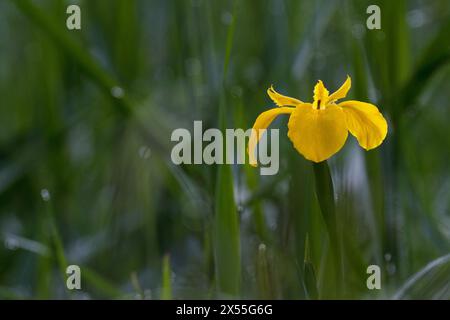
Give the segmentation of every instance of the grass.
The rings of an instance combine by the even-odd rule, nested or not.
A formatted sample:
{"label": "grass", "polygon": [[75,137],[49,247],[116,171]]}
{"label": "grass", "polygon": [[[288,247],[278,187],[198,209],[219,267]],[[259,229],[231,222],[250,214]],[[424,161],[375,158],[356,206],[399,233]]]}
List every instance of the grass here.
{"label": "grass", "polygon": [[[286,1],[266,0],[259,2],[190,0],[186,1],[100,0],[79,2],[82,12],[82,31],[67,31],[64,0],[6,0],[0,3],[0,236],[6,244],[0,251],[0,299],[50,298],[150,298],[154,299],[211,298],[315,299],[334,298],[449,299],[450,205],[450,138],[448,126],[450,91],[450,40],[448,36],[450,9],[448,1],[375,1],[381,8],[382,30],[365,29],[367,1]],[[260,176],[258,170],[246,165],[174,165],[170,159],[172,130],[182,127],[191,130],[194,120],[203,120],[203,128],[249,128],[259,113],[273,106],[264,91],[272,84],[281,92],[309,100],[316,79],[322,79],[330,90],[337,88],[349,73],[353,81],[350,98],[376,103],[389,121],[389,136],[380,148],[365,153],[351,137],[342,151],[327,162],[314,166],[295,151],[286,135],[286,117],[278,118],[271,126],[280,129],[280,172],[274,176]],[[65,290],[65,265],[79,264],[82,271],[82,291]],[[382,267],[382,290],[368,290],[366,267],[374,263]],[[50,191],[50,201],[42,201],[43,189]]]}

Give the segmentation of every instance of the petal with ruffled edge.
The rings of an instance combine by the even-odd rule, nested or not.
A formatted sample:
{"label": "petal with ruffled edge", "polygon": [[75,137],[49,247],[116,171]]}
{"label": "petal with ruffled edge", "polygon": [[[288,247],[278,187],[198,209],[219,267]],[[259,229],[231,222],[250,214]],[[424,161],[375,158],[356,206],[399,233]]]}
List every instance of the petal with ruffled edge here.
{"label": "petal with ruffled edge", "polygon": [[302,103],[304,103],[303,102],[297,99],[279,94],[279,93],[274,90],[273,86],[272,85],[267,91],[268,94],[270,98],[274,101],[276,105],[281,107],[284,106],[292,106],[294,107]]}
{"label": "petal with ruffled edge", "polygon": [[367,150],[373,149],[381,144],[387,135],[388,127],[386,120],[375,105],[363,102],[349,100],[338,104],[342,109],[346,117],[346,121],[348,129],[352,135],[356,137],[361,147]]}
{"label": "petal with ruffled edge", "polygon": [[303,104],[295,109],[290,118],[288,125],[288,136],[292,142],[297,151],[307,159],[316,162],[320,162],[329,158],[341,149],[347,139],[348,133],[346,124],[345,115],[341,109],[335,105],[328,105],[326,109],[320,110],[313,108],[311,104]]}
{"label": "petal with ruffled edge", "polygon": [[290,114],[296,109],[289,107],[281,107],[277,108],[274,108],[264,112],[259,115],[256,120],[253,126],[248,146],[249,162],[252,166],[256,166],[257,164],[255,153],[256,146],[258,142],[261,138],[267,128],[270,124],[278,115],[283,114]]}
{"label": "petal with ruffled edge", "polygon": [[321,80],[318,80],[318,81],[314,88],[314,102],[320,104],[320,106],[324,106],[327,104],[329,95],[329,91],[326,88]]}

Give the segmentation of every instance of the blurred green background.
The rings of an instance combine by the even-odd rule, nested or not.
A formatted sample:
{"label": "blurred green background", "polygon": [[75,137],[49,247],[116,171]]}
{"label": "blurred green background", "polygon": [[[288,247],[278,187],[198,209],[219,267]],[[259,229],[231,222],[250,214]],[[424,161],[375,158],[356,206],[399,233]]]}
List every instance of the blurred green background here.
{"label": "blurred green background", "polygon": [[[274,0],[224,1],[193,0],[165,1],[98,0],[92,1],[32,0],[0,0],[0,299],[68,299],[89,298],[128,299],[239,298],[310,299],[333,298],[370,299],[450,299],[450,292],[450,25],[450,4],[449,0],[417,1],[278,1]],[[193,120],[202,120],[204,127],[250,128],[258,114],[274,106],[265,92],[272,83],[279,92],[310,101],[314,83],[321,78],[330,91],[337,89],[348,73],[354,82],[349,97],[375,103],[389,121],[388,139],[377,149],[365,153],[350,135],[344,149],[328,161],[334,183],[341,275],[336,277],[326,228],[317,198],[312,164],[296,152],[286,135],[287,116],[279,117],[270,128],[280,128],[280,172],[273,176],[261,176],[252,166],[175,165],[170,161],[171,132],[178,127],[192,130]],[[66,27],[66,9],[69,4],[80,4],[83,30],[68,31]],[[67,291],[65,267],[70,264],[80,265],[82,290]],[[373,3],[381,7],[381,30],[366,29],[367,7]],[[381,290],[368,290],[366,268],[373,263],[381,267]]]}

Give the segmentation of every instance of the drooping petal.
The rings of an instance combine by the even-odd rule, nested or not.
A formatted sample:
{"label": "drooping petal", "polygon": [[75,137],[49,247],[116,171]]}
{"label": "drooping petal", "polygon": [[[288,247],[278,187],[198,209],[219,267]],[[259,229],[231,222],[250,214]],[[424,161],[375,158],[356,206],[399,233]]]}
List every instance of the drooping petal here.
{"label": "drooping petal", "polygon": [[350,133],[356,137],[361,147],[367,150],[372,149],[380,145],[385,138],[387,134],[388,127],[385,119],[376,106],[369,103],[349,100],[338,104],[342,109],[346,117],[347,126]]}
{"label": "drooping petal", "polygon": [[347,139],[348,133],[345,119],[345,115],[341,109],[335,105],[328,105],[326,109],[320,110],[313,108],[311,104],[306,104],[297,107],[291,116],[288,125],[288,136],[292,142],[297,151],[307,159],[316,162],[320,162],[329,158],[341,149]]}
{"label": "drooping petal", "polygon": [[318,107],[326,105],[327,101],[328,103],[328,98],[329,92],[325,87],[322,81],[320,79],[315,86],[314,89],[314,102],[318,103],[321,105]]}
{"label": "drooping petal", "polygon": [[284,106],[296,106],[299,104],[303,103],[303,102],[297,99],[279,94],[279,93],[274,90],[273,86],[271,86],[267,91],[268,94],[273,101],[274,101],[276,105],[281,107]]}
{"label": "drooping petal", "polygon": [[347,78],[340,88],[333,93],[329,96],[329,102],[330,102],[341,99],[346,97],[347,94],[351,87],[351,80],[350,76],[347,76]]}
{"label": "drooping petal", "polygon": [[293,112],[296,108],[284,107],[277,108],[271,109],[260,114],[255,121],[252,130],[248,145],[249,163],[254,166],[258,165],[257,164],[255,153],[256,146],[258,142],[261,138],[265,130],[276,117],[281,114],[289,114]]}

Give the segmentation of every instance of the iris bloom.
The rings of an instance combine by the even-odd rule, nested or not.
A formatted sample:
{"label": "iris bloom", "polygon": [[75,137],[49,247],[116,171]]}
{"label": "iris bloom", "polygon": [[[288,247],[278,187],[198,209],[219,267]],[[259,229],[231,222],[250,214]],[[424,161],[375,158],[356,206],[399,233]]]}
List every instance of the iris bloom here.
{"label": "iris bloom", "polygon": [[314,101],[310,103],[303,102],[297,99],[282,95],[276,92],[272,86],[266,91],[278,107],[271,109],[260,114],[255,121],[249,143],[249,156],[250,164],[256,166],[255,151],[256,146],[265,130],[276,117],[281,114],[290,114],[288,125],[288,135],[296,150],[307,159],[316,162],[320,162],[329,158],[339,151],[345,143],[349,131],[358,141],[360,146],[367,150],[372,149],[380,145],[385,138],[388,130],[386,120],[375,105],[369,103],[352,100],[337,103],[337,100],[344,98],[351,87],[351,79],[348,75],[346,81],[338,90],[330,95],[320,79],[314,87]]}

